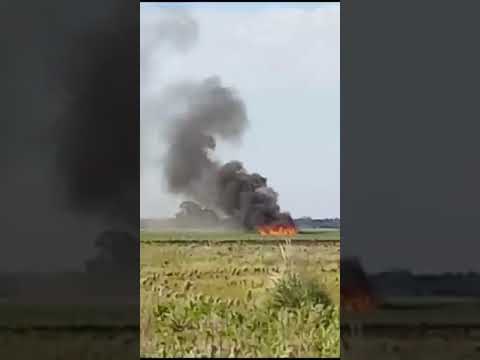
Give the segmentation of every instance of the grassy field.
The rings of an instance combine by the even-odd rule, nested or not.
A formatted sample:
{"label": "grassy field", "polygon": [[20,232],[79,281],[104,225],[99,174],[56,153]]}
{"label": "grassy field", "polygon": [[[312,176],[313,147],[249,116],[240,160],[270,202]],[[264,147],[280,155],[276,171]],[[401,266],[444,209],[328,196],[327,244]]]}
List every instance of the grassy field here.
{"label": "grassy field", "polygon": [[[140,236],[141,242],[145,243],[156,242],[178,242],[182,241],[189,242],[197,242],[207,240],[211,242],[235,242],[237,241],[268,242],[268,240],[282,240],[275,236],[262,236],[254,232],[250,233],[240,232],[202,231],[191,231],[187,232],[171,231],[156,232],[152,231],[141,231]],[[323,229],[325,230],[306,230],[292,237],[291,236],[292,241],[299,240],[322,241],[320,240],[331,241],[339,241],[340,237],[340,232],[337,230]]]}
{"label": "grassy field", "polygon": [[[368,314],[342,314],[342,333],[349,344],[348,352],[342,349],[342,359],[366,359],[370,360],[383,359],[411,359],[415,358],[426,359],[480,359],[480,319],[478,315],[480,308],[479,299],[452,299],[432,297],[423,299],[390,299],[389,303],[397,305],[396,309],[380,309]],[[363,335],[352,336],[348,324],[363,324]]]}
{"label": "grassy field", "polygon": [[133,358],[138,355],[138,305],[123,306],[107,304],[103,306],[93,305],[36,304],[32,297],[29,302],[25,299],[19,299],[24,303],[0,303],[0,358],[7,358],[10,354],[16,359],[31,359],[36,357],[48,359],[109,359],[113,358],[124,359]]}
{"label": "grassy field", "polygon": [[[0,298],[0,358],[31,359],[35,358],[48,359],[112,359],[110,358],[126,359],[138,357],[139,341],[139,310],[138,298],[132,293],[139,278],[122,278],[123,285],[119,286],[117,276],[106,278],[79,273],[47,273],[37,276],[16,274],[13,278],[18,286],[14,291],[4,292],[4,297]],[[124,284],[131,284],[130,289]]]}
{"label": "grassy field", "polygon": [[[318,241],[312,246],[292,241],[283,245],[259,243],[263,238],[255,234],[231,233],[174,233],[142,233],[141,234],[141,301],[140,348],[142,357],[157,356],[259,357],[276,356],[339,357],[339,241]],[[317,234],[301,234],[295,239],[306,240],[339,240],[338,232],[324,231]],[[209,240],[216,245],[198,243],[197,240]],[[173,240],[182,240],[181,244],[168,242]]]}

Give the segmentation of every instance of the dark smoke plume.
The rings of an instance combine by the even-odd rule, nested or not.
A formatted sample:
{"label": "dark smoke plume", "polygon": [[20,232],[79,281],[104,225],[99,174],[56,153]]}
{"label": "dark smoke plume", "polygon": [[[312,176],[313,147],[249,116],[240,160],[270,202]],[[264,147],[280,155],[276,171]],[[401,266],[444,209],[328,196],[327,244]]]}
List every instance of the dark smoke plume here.
{"label": "dark smoke plume", "polygon": [[[108,26],[81,33],[68,44],[68,66],[62,74],[66,80],[65,91],[70,98],[69,109],[62,120],[60,134],[60,145],[58,153],[58,168],[66,181],[68,198],[76,209],[87,214],[102,214],[108,219],[130,224],[133,228],[138,229],[138,197],[139,131],[138,108],[139,98],[132,94],[139,93],[139,66],[138,53],[132,51],[138,43],[137,21],[133,19],[127,6],[119,4]],[[96,54],[88,57],[83,54]]]}
{"label": "dark smoke plume", "polygon": [[128,224],[136,233],[138,229],[138,83],[138,53],[132,50],[138,49],[138,5],[124,0],[114,0],[68,3],[58,0],[27,3],[1,2],[2,26],[1,36],[3,49],[0,64],[4,86],[2,92],[2,109],[4,113],[0,126],[0,158],[3,170],[1,196],[4,203],[11,204],[3,216],[2,232],[5,238],[16,240],[2,242],[4,247],[0,249],[0,268],[18,271],[28,271],[40,269],[47,271],[77,268],[91,252],[93,238],[104,226]]}
{"label": "dark smoke plume", "polygon": [[143,40],[141,44],[141,66],[142,72],[147,72],[148,68],[153,65],[158,66],[158,63],[153,63],[153,56],[156,51],[166,45],[179,52],[187,52],[195,43],[198,36],[198,24],[185,9],[165,9],[155,14],[145,15],[141,14],[142,30],[145,29],[141,35]]}
{"label": "dark smoke plume", "polygon": [[[140,99],[141,139],[140,164],[141,180],[161,175],[158,171],[161,155],[165,151],[158,143],[160,134],[164,134],[166,125],[163,120],[172,118],[171,113],[174,109],[176,93],[182,85],[177,85],[173,90],[173,96],[164,93],[166,87],[161,78],[167,76],[167,69],[164,68],[164,64],[170,57],[189,50],[195,46],[198,35],[198,24],[187,9],[169,9],[165,8],[160,11],[141,11],[140,45],[141,77]],[[173,206],[174,202],[173,198],[163,198],[159,202],[165,209]]]}
{"label": "dark smoke plume", "polygon": [[183,87],[184,92],[180,95],[186,110],[175,121],[169,138],[170,142],[165,165],[165,172],[170,192],[185,195],[202,204],[220,211],[234,218],[245,228],[250,229],[263,225],[284,224],[293,224],[289,214],[280,212],[280,208],[277,203],[278,195],[267,184],[267,179],[256,173],[249,174],[240,162],[234,161],[222,165],[211,158],[211,153],[215,148],[215,137],[226,141],[237,140],[241,137],[248,124],[245,105],[233,90],[222,85],[217,77],[212,77],[197,85],[193,85],[189,88]]}
{"label": "dark smoke plume", "polygon": [[[63,183],[67,202],[78,215],[99,218],[104,226],[115,230],[105,231],[99,234],[96,245],[99,252],[97,257],[86,262],[86,267],[88,271],[124,270],[133,275],[138,274],[139,262],[138,240],[139,218],[139,119],[139,54],[133,50],[139,46],[138,21],[132,14],[132,5],[122,1],[108,3],[110,13],[104,15],[109,21],[93,22],[87,31],[74,32],[65,46],[64,65],[58,64],[58,78],[62,80],[67,109],[59,121],[57,163],[57,168]],[[133,285],[129,290],[136,291]]]}

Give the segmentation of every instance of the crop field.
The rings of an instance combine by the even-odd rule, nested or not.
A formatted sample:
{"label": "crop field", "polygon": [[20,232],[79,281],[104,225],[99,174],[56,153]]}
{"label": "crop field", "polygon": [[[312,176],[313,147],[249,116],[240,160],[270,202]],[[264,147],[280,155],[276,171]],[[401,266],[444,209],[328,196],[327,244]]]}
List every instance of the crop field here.
{"label": "crop field", "polygon": [[141,232],[141,266],[140,351],[142,357],[260,357],[277,356],[338,357],[340,352],[339,321],[339,263],[340,247],[338,231],[325,230],[320,232],[300,234],[288,241],[273,237],[265,237],[255,234],[216,232]]}
{"label": "crop field", "polygon": [[[342,333],[349,346],[348,350],[342,349],[342,359],[396,359],[400,360],[416,358],[425,359],[480,359],[480,317],[478,316],[480,308],[480,301],[466,301],[459,299],[456,304],[451,300],[437,299],[437,305],[434,298],[427,301],[420,301],[416,305],[411,299],[395,309],[381,309],[366,315],[349,316],[342,313]],[[349,324],[363,324],[362,334],[352,336]]]}
{"label": "crop field", "polygon": [[48,359],[109,359],[113,357],[120,359],[133,358],[138,355],[138,318],[134,312],[138,310],[138,305],[129,307],[107,305],[107,307],[100,306],[44,304],[33,304],[33,298],[30,303],[16,304],[4,303],[0,305],[0,358],[9,358],[11,354],[16,359],[30,359],[38,357]]}
{"label": "crop field", "polygon": [[[261,243],[262,244],[272,242],[280,242],[284,240],[276,236],[262,236],[257,233],[233,232],[211,231],[207,232],[201,231],[191,231],[187,232],[169,231],[156,232],[152,231],[141,231],[140,236],[142,243],[169,242],[177,243],[184,242],[193,242],[193,243],[205,241],[212,242],[236,242],[240,241]],[[290,238],[294,242],[299,240],[316,242],[321,241],[339,241],[341,233],[337,230],[324,229],[322,230],[305,230]]]}

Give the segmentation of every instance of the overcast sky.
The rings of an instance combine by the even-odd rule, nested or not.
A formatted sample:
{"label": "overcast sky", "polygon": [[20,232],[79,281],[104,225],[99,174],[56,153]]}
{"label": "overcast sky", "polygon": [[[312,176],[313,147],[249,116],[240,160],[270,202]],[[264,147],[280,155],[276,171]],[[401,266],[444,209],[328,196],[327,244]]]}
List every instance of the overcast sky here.
{"label": "overcast sky", "polygon": [[[169,105],[161,104],[161,91],[168,85],[183,81],[200,81],[212,75],[218,75],[224,85],[235,88],[246,104],[249,126],[240,144],[218,144],[216,156],[224,161],[240,160],[249,172],[257,172],[268,178],[268,184],[279,193],[279,203],[282,209],[291,212],[294,217],[338,217],[340,213],[340,12],[339,3],[213,4],[167,4],[141,3],[141,124],[142,128],[141,217],[159,217],[172,216],[183,199],[166,193],[161,165],[164,148],[162,138],[168,120],[163,110]],[[160,24],[172,10],[184,17],[181,29],[174,33],[178,47],[168,47],[161,41]]]}

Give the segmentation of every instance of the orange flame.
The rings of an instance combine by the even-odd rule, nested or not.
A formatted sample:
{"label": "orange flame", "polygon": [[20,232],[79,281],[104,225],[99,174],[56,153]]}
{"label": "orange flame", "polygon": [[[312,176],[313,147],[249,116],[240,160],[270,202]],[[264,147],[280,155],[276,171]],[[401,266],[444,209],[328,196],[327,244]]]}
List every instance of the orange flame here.
{"label": "orange flame", "polygon": [[297,231],[295,227],[290,225],[264,225],[266,226],[261,226],[257,229],[259,233],[263,236],[293,236],[297,234]]}
{"label": "orange flame", "polygon": [[358,292],[354,294],[345,295],[347,294],[342,294],[341,299],[341,305],[342,309],[344,309],[348,311],[361,313],[362,312],[367,312],[372,311],[377,308],[377,303],[375,299],[369,294],[365,292]]}

